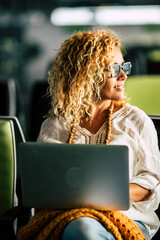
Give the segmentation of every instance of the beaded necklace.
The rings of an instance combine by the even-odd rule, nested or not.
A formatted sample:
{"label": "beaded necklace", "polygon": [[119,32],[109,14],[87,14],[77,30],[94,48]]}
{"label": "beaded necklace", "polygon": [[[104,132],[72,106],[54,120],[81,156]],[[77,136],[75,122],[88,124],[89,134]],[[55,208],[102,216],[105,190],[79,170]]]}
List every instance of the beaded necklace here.
{"label": "beaded necklace", "polygon": [[[108,113],[107,120],[107,130],[105,142],[106,145],[109,145],[111,134],[111,129],[112,121],[111,119],[114,107],[114,103],[112,101],[111,104],[108,109],[107,112]],[[71,129],[71,130],[68,141],[69,144],[73,144],[72,143],[74,137],[74,134],[76,130],[76,125],[73,125]]]}

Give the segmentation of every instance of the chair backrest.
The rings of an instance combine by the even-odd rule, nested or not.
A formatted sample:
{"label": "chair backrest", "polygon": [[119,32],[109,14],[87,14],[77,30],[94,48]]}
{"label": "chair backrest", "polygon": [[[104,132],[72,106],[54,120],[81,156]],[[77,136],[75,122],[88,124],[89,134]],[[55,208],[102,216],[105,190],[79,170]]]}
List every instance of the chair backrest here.
{"label": "chair backrest", "polygon": [[22,141],[24,142],[25,141],[25,137],[21,126],[17,117],[15,116],[6,116],[0,115],[0,120],[11,120],[13,123],[15,134],[16,146],[17,148],[18,143]]}
{"label": "chair backrest", "polygon": [[[149,116],[152,120],[155,126],[157,132],[158,138],[158,142],[159,148],[160,150],[160,115],[149,115]],[[159,229],[155,236],[154,235],[153,240],[159,240],[160,238],[160,229]],[[156,211],[156,215],[157,213],[159,220],[160,218],[160,203],[159,206],[157,210]],[[160,187],[159,185],[159,189],[158,194],[160,200]]]}
{"label": "chair backrest", "polygon": [[15,189],[16,187],[16,158],[15,139],[13,122],[10,120],[0,120],[0,215],[4,213],[7,210],[14,206],[16,201]]}
{"label": "chair backrest", "polygon": [[29,123],[28,140],[32,141],[36,141],[39,134],[40,129],[41,125],[44,120],[44,116],[48,114],[48,110],[50,109],[50,104],[51,100],[50,97],[47,96],[47,92],[48,86],[49,86],[47,81],[37,81],[33,86],[31,97],[31,100],[29,110],[29,114],[30,118]]}
{"label": "chair backrest", "polygon": [[16,115],[17,113],[17,99],[16,84],[14,80],[15,79],[11,79],[3,80],[5,79],[1,80],[0,78],[0,100],[4,103],[0,105],[0,114],[3,115]]}
{"label": "chair backrest", "polygon": [[125,86],[126,91],[126,95],[130,98],[129,102],[133,105],[134,105],[138,107],[147,113],[147,114],[160,115],[160,75],[147,75],[145,76],[132,76],[127,79],[126,84],[126,88]]}
{"label": "chair backrest", "polygon": [[23,131],[27,132],[26,131],[26,120],[25,113],[24,100],[22,92],[18,79],[14,78],[4,78],[0,77],[0,115],[7,116],[16,116],[19,120],[23,128]]}
{"label": "chair backrest", "polygon": [[19,157],[17,153],[18,153],[18,144],[21,142],[26,142],[24,134],[18,119],[14,116],[0,116],[0,120],[11,121],[13,126],[14,136],[15,147],[16,159],[16,193],[18,197],[18,200],[19,206],[22,202],[22,195],[21,190],[20,173],[20,161]]}

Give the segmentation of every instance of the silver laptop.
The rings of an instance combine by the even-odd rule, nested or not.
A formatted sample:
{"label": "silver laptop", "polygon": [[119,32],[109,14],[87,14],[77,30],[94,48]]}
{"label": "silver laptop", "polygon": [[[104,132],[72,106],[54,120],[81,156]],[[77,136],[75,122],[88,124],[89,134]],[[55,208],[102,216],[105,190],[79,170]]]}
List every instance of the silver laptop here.
{"label": "silver laptop", "polygon": [[124,146],[108,145],[110,146],[102,145],[66,144],[58,144],[31,142],[27,142],[19,144],[19,152],[21,160],[21,172],[22,190],[23,204],[25,207],[42,208],[67,209],[81,207],[90,207],[101,210],[115,209],[118,210],[127,210],[129,207],[129,181],[128,158],[128,147]]}

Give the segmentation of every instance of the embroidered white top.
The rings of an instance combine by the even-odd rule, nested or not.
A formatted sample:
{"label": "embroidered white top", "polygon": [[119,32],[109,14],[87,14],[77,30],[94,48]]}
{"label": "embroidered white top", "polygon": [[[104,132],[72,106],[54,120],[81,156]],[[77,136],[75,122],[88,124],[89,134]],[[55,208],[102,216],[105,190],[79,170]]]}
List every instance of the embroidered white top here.
{"label": "embroidered white top", "polygon": [[[128,104],[124,107],[123,107],[112,115],[112,128],[110,144],[123,145],[127,145],[129,148],[129,173],[130,183],[135,183],[147,189],[152,190],[152,195],[148,200],[139,202],[132,202],[130,206],[129,210],[122,212],[133,220],[140,220],[145,224],[151,236],[155,234],[160,225],[159,219],[154,211],[156,210],[159,204],[160,200],[160,151],[159,153],[157,134],[153,122],[142,110],[134,106]],[[42,124],[39,136],[37,141],[55,143],[66,143],[68,140],[70,131],[65,130],[63,120],[56,117],[49,117]],[[106,136],[106,124],[105,122],[95,134],[90,133],[87,129],[77,126],[74,136],[73,143],[90,144],[104,144]]]}

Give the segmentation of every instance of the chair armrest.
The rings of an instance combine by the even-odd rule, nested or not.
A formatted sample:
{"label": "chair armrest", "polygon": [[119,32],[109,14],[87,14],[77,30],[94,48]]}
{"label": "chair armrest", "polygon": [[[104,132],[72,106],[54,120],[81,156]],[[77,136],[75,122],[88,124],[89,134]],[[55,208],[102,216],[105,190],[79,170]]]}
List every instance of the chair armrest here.
{"label": "chair armrest", "polygon": [[28,213],[29,209],[22,206],[16,206],[8,210],[2,215],[0,217],[0,225],[3,224],[7,224],[13,222],[14,220],[22,215],[25,215],[23,214]]}

